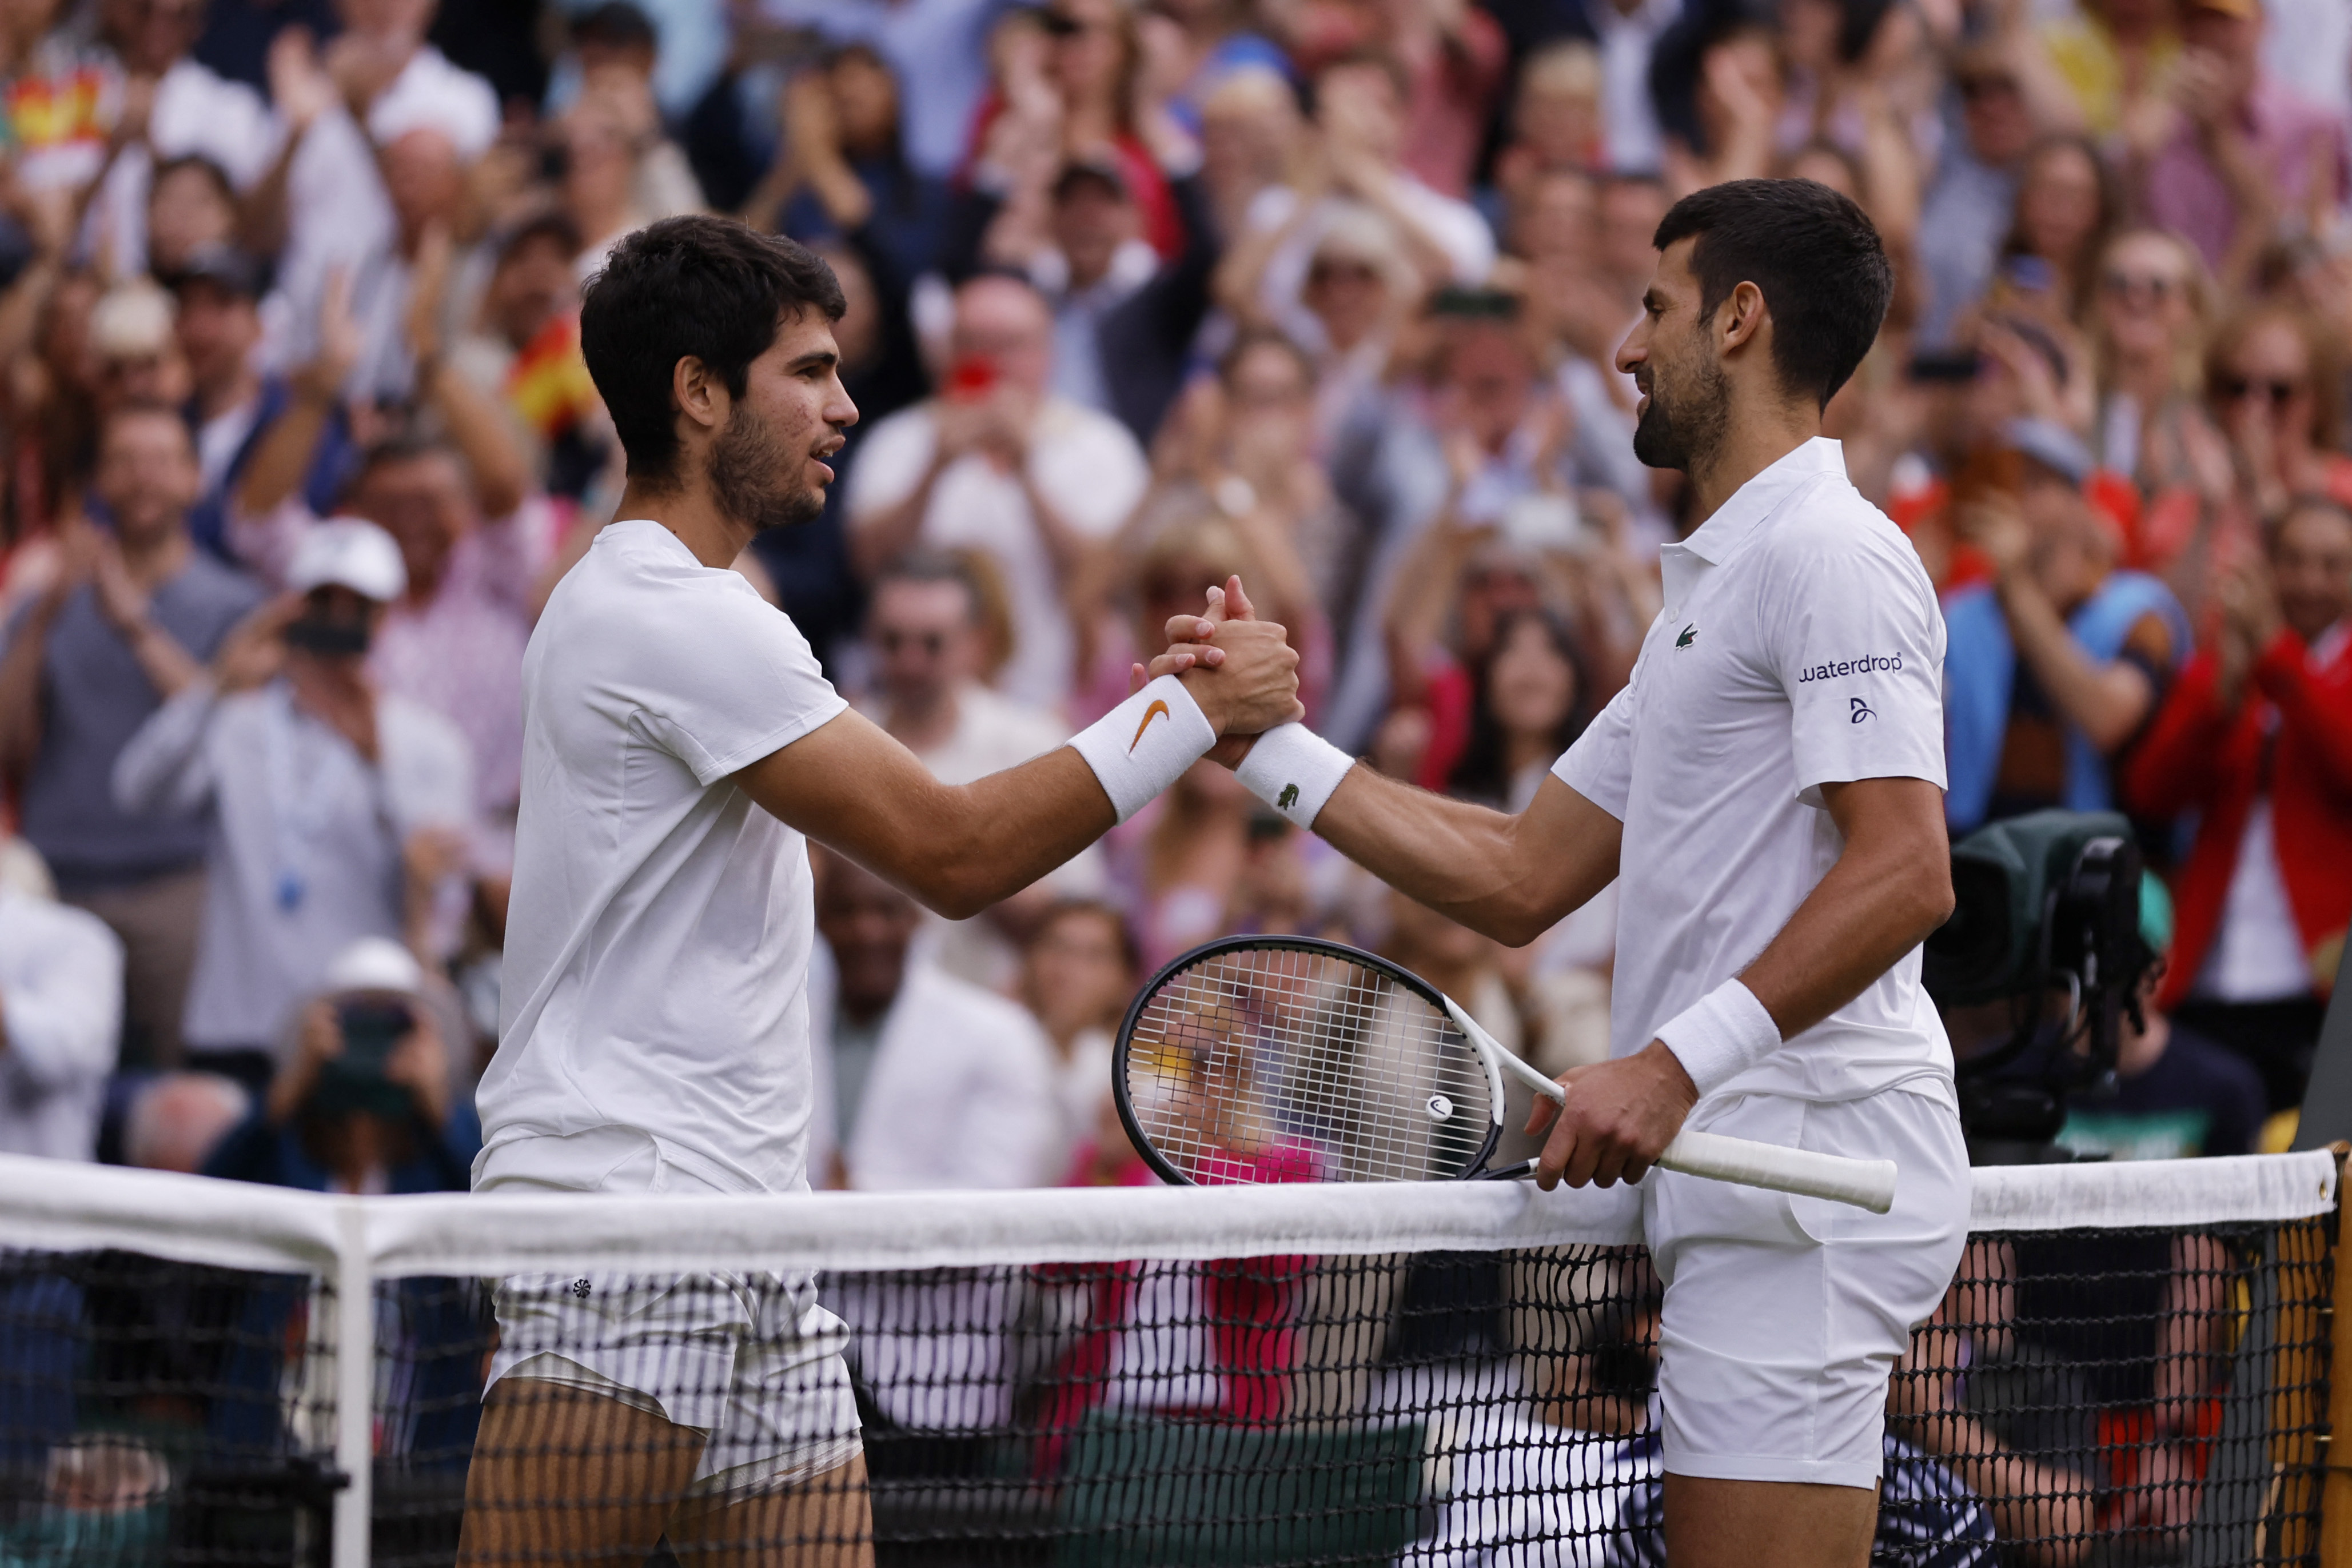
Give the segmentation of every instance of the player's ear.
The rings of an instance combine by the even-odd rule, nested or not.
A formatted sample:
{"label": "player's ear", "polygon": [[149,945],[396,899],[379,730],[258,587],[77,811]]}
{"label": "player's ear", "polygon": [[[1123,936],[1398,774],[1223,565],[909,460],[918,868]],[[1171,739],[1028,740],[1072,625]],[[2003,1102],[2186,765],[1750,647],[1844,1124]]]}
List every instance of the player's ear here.
{"label": "player's ear", "polygon": [[1752,281],[1742,281],[1735,287],[1717,311],[1717,324],[1724,351],[1729,352],[1757,340],[1764,329],[1768,316],[1761,290]]}
{"label": "player's ear", "polygon": [[674,404],[689,422],[707,430],[715,430],[725,423],[732,401],[722,380],[697,356],[683,356],[674,362],[672,390]]}

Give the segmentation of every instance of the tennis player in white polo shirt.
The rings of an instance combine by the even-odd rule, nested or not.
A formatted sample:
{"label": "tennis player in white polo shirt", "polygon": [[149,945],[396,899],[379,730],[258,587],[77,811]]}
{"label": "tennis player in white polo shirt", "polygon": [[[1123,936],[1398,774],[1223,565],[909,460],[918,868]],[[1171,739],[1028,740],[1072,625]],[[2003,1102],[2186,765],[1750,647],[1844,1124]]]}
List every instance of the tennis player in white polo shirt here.
{"label": "tennis player in white polo shirt", "polygon": [[[832,329],[845,300],[827,264],[799,245],[719,218],[657,222],[622,239],[583,297],[582,347],[628,458],[620,511],[552,593],[524,658],[525,763],[504,963],[501,1041],[478,1091],[485,1143],[473,1174],[477,1191],[688,1194],[803,1192],[813,1091],[806,977],[814,920],[806,835],[829,844],[950,917],[976,914],[1065,861],[1173,781],[1219,738],[1298,717],[1295,658],[1276,627],[1245,628],[1224,648],[1171,651],[1128,701],[1061,749],[966,786],[948,786],[834,693],[800,632],[729,567],[759,529],[814,521],[856,409],[842,387]],[[856,1568],[872,1560],[857,1417],[840,1350],[845,1335],[805,1275],[729,1273],[622,1278],[583,1268],[501,1281],[494,1298],[499,1332],[469,1476],[459,1563],[646,1561],[664,1540],[682,1563]]]}
{"label": "tennis player in white polo shirt", "polygon": [[[1513,945],[1527,943],[1616,878],[1621,883],[1610,1061],[1571,1071],[1541,1159],[1544,1186],[1642,1178],[1646,1236],[1665,1287],[1660,1337],[1666,1547],[1673,1568],[1863,1568],[1871,1552],[1888,1373],[1949,1283],[1964,1243],[1969,1188],[1947,1039],[1920,983],[1919,945],[1951,910],[1939,687],[1945,637],[1935,592],[1910,544],[1847,480],[1838,443],[1820,437],[1822,409],[1873,343],[1891,292],[1891,270],[1871,223],[1851,201],[1811,181],[1738,181],[1693,193],[1664,216],[1645,312],[1617,354],[1643,392],[1634,448],[1645,464],[1685,472],[1701,526],[1663,553],[1664,610],[1648,632],[1632,678],[1515,818],[1386,781],[1293,725],[1260,736],[1237,769],[1259,797],[1418,900]],[[1647,1170],[1684,1125],[1899,1165],[1897,1197],[1889,1215]]]}

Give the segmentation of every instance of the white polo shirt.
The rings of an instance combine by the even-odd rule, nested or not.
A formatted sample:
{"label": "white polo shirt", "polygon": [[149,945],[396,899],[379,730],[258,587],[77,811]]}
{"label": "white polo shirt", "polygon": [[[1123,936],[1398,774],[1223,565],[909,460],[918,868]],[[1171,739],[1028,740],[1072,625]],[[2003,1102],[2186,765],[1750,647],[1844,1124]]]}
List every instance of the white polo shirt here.
{"label": "white polo shirt", "polygon": [[[1902,776],[1945,785],[1940,685],[1946,631],[1932,585],[1908,539],[1847,482],[1839,443],[1816,438],[1752,478],[1685,541],[1661,548],[1665,607],[1647,634],[1631,681],[1555,767],[1555,776],[1624,823],[1612,1023],[1612,1056],[1638,1052],[1663,1024],[1750,964],[1839,858],[1843,840],[1819,797],[1821,784]],[[1828,1019],[1793,1038],[1717,1092],[1838,1102],[1905,1086],[1952,1100],[1950,1047],[1921,982],[1916,949]]]}

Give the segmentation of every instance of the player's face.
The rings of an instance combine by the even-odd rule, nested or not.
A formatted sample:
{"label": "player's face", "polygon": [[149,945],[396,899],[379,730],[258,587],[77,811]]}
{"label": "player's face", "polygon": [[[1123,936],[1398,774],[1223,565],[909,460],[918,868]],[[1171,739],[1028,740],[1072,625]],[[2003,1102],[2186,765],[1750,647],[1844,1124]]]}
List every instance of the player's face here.
{"label": "player's face", "polygon": [[1721,442],[1729,422],[1729,387],[1701,313],[1701,288],[1689,266],[1696,238],[1685,238],[1662,253],[1643,298],[1643,314],[1617,351],[1617,368],[1634,376],[1640,392],[1634,447],[1637,457],[1649,466],[1686,470],[1704,462]]}
{"label": "player's face", "polygon": [[727,514],[756,530],[812,521],[824,510],[825,490],[835,476],[825,460],[838,453],[858,415],[839,378],[839,352],[828,320],[813,311],[785,318],[774,342],[749,366],[745,392],[706,454],[706,466],[713,497]]}

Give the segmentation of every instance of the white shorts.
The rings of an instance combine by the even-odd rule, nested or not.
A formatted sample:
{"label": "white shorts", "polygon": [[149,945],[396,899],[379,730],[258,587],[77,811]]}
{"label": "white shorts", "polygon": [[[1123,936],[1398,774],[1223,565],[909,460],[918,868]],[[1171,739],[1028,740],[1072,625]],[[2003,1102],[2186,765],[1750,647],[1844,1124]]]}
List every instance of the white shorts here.
{"label": "white shorts", "polygon": [[817,1303],[814,1279],[773,1274],[708,1273],[643,1277],[591,1274],[577,1277],[534,1275],[504,1279],[494,1294],[499,1338],[488,1376],[537,1380],[602,1395],[709,1435],[688,1495],[726,1500],[795,1486],[845,1463],[861,1451],[860,1422],[842,1352],[849,1336],[842,1322]]}
{"label": "white shorts", "polygon": [[1876,1487],[1880,1475],[1887,1381],[1916,1325],[1929,1317],[1950,1284],[1965,1245],[1971,1184],[1958,1119],[1947,1099],[1898,1089],[1858,1101],[1820,1103],[1767,1096],[1738,1096],[1700,1105],[1688,1127],[1855,1157],[1893,1158],[1900,1173],[1892,1212],[1881,1217],[1851,1206],[1656,1171],[1642,1182],[1645,1237],[1664,1289],[1659,1342],[1663,1458],[1666,1472],[1696,1478]]}

